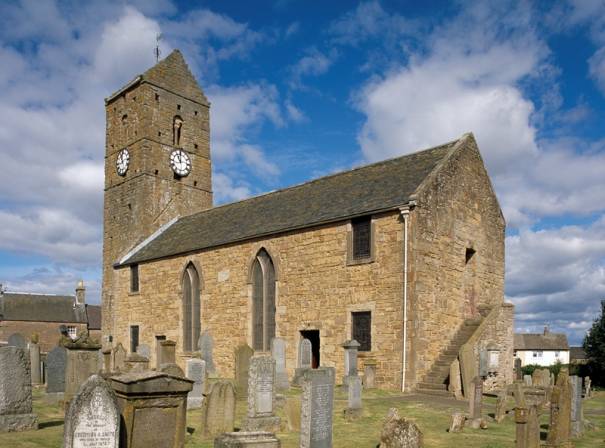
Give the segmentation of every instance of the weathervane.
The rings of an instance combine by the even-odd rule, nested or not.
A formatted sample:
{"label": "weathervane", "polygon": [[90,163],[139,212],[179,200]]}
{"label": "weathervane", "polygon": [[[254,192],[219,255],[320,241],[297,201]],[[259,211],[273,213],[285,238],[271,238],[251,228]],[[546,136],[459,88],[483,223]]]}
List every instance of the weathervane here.
{"label": "weathervane", "polygon": [[160,54],[161,54],[160,47],[160,41],[162,38],[162,34],[160,33],[159,32],[156,36],[156,46],[154,49],[154,53],[156,57],[156,62],[159,62]]}

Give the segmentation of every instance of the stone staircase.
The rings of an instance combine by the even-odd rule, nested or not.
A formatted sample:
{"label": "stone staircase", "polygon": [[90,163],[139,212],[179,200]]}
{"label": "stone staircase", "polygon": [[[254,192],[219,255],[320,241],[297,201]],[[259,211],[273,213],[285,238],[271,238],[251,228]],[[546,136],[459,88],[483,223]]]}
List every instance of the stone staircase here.
{"label": "stone staircase", "polygon": [[482,317],[475,319],[466,319],[450,343],[437,359],[431,369],[417,385],[417,392],[425,394],[444,396],[450,397],[454,395],[447,390],[451,363],[457,358],[461,347],[470,338],[482,321]]}

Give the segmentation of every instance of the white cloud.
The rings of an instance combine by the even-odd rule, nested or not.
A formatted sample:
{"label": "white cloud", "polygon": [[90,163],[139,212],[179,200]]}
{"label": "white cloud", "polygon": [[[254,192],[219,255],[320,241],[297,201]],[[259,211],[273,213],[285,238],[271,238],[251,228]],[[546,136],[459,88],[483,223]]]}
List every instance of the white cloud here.
{"label": "white cloud", "polygon": [[602,92],[605,94],[605,46],[594,53],[589,60],[589,71],[591,76],[595,81]]}
{"label": "white cloud", "polygon": [[268,161],[260,148],[256,146],[245,144],[247,145],[242,145],[241,150],[243,158],[247,165],[253,169],[259,177],[273,177],[279,175],[280,171],[279,167],[273,163]]}
{"label": "white cloud", "polygon": [[104,181],[104,169],[103,165],[99,163],[83,162],[78,162],[62,169],[58,174],[59,179],[68,187],[79,188],[92,191],[97,193],[103,189]]}
{"label": "white cloud", "polygon": [[215,201],[219,203],[236,201],[244,199],[251,195],[251,189],[246,185],[235,185],[235,184],[231,177],[224,173],[217,172],[213,174],[213,186]]}
{"label": "white cloud", "polygon": [[327,72],[334,62],[337,56],[337,52],[333,50],[328,54],[322,52],[315,48],[306,49],[306,54],[295,63],[289,70],[291,74],[290,86],[294,88],[302,88],[302,78],[308,76],[318,76]]}

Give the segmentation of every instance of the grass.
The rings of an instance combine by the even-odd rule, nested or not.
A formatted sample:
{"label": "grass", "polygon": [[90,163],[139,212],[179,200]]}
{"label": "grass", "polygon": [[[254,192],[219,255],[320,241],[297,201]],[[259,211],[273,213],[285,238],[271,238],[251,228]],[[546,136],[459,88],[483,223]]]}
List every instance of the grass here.
{"label": "grass", "polygon": [[[425,447],[504,448],[514,448],[515,427],[510,415],[501,423],[489,422],[486,430],[465,429],[463,433],[451,434],[446,432],[452,412],[466,411],[467,403],[409,395],[405,396],[400,394],[376,390],[364,391],[364,415],[358,420],[351,423],[344,421],[343,411],[346,406],[346,395],[339,387],[335,394],[334,413],[334,448],[363,447],[374,448],[378,444],[382,425],[389,408],[394,407],[399,410],[400,415],[413,420],[417,423],[424,435]],[[44,392],[39,389],[34,391],[34,412],[39,415],[40,430],[0,434],[0,447],[23,448],[35,447],[56,448],[62,446],[63,422],[62,408],[48,401]],[[584,401],[585,418],[596,424],[597,430],[588,431],[582,439],[574,441],[576,448],[583,448],[605,446],[605,391],[596,392],[594,398]],[[187,448],[210,448],[214,445],[211,440],[201,438],[199,428],[201,421],[201,411],[195,410],[188,413],[188,429]],[[298,448],[299,433],[295,432],[280,432],[278,435],[284,448]],[[240,424],[245,416],[246,404],[245,400],[239,400],[237,404],[236,427]],[[488,416],[494,409],[495,399],[487,397],[485,401],[484,415]],[[545,432],[548,422],[548,411],[540,417]],[[289,396],[297,395],[300,391],[290,390]],[[285,416],[281,410],[277,413],[285,420]]]}

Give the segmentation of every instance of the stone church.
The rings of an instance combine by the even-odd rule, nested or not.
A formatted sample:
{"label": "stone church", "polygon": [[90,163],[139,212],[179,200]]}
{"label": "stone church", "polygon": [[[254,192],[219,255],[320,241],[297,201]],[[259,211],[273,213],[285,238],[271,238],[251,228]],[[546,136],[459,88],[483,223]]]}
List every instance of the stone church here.
{"label": "stone church", "polygon": [[150,346],[154,365],[156,344],[165,339],[176,341],[177,361],[182,364],[198,350],[199,333],[208,330],[214,339],[214,362],[219,376],[233,377],[235,348],[246,343],[257,351],[268,351],[273,337],[285,339],[287,368],[291,377],[297,365],[299,343],[304,338],[311,340],[314,366],[335,366],[337,378],[343,376],[343,341],[358,340],[360,366],[375,364],[377,385],[384,388],[446,393],[451,362],[460,357],[464,385],[480,372],[494,384],[512,381],[513,339],[513,306],[504,302],[504,243],[505,221],[472,133],[445,144],[229,204],[213,206],[210,139],[210,104],[178,50],[174,52],[106,99],[106,137],[103,265],[103,336],[105,346],[120,344],[133,350],[140,344]]}

